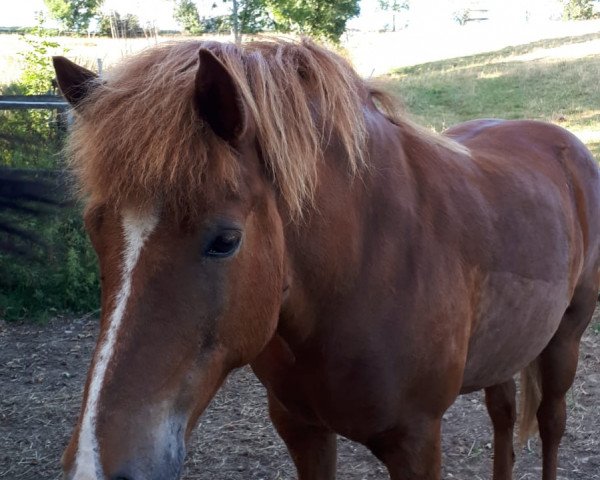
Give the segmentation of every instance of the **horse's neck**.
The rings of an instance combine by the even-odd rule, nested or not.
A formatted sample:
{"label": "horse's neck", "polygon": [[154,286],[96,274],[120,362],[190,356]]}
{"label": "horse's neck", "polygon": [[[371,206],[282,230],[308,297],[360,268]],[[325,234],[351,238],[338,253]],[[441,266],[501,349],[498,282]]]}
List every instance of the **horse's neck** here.
{"label": "horse's neck", "polygon": [[286,232],[290,285],[289,297],[282,310],[280,333],[291,343],[301,343],[314,331],[316,322],[321,322],[320,313],[327,309],[326,304],[352,291],[370,257],[377,254],[390,233],[389,222],[410,222],[413,215],[416,195],[410,163],[403,145],[404,133],[381,116],[369,119],[368,167],[353,179],[349,178],[342,152],[333,147],[327,153],[325,160],[320,166],[319,179],[314,208],[308,211],[304,220],[287,228]]}

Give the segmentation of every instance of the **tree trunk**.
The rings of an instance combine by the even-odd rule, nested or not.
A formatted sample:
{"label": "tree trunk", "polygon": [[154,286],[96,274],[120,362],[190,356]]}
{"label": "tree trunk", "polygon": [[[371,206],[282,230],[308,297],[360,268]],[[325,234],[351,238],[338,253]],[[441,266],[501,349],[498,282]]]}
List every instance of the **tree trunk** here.
{"label": "tree trunk", "polygon": [[234,39],[236,44],[239,45],[241,42],[241,35],[239,22],[238,11],[238,0],[233,0],[232,22],[233,26]]}

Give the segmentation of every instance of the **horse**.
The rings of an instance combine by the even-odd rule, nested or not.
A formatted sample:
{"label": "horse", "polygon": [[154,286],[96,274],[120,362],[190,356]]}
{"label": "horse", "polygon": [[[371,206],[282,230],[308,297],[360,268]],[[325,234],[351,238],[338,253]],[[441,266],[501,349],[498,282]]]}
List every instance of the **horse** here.
{"label": "horse", "polygon": [[[64,203],[58,196],[58,186],[60,182],[60,173],[52,171],[23,169],[4,167],[0,167],[0,208],[2,213],[23,214],[31,216],[38,216],[49,213],[51,209],[58,207]],[[0,234],[5,238],[0,238],[0,252],[11,255],[26,256],[31,255],[31,245],[42,245],[42,241],[34,232],[16,225],[14,219],[0,218]]]}
{"label": "horse", "polygon": [[600,277],[600,171],[583,143],[561,127],[537,121],[477,120],[453,127],[441,135],[418,125],[384,92],[362,80],[342,57],[308,40],[265,40],[241,44],[190,41],[156,46],[125,61],[100,78],[63,57],[53,59],[59,86],[76,114],[66,151],[85,203],[84,221],[100,263],[102,308],[99,336],[85,385],[80,415],[62,460],[66,480],[166,480],[180,477],[187,441],[203,411],[231,371],[249,364],[267,392],[270,416],[294,461],[300,480],[334,479],[337,434],[365,445],[386,467],[392,480],[439,480],[441,476],[440,426],[444,412],[460,394],[483,389],[494,430],[494,480],[512,479],[513,433],[516,424],[515,375],[523,371],[525,406],[519,421],[523,435],[533,431],[537,417],[543,448],[543,480],[556,480],[558,447],[565,428],[565,396],[575,377],[580,339],[595,309]]}

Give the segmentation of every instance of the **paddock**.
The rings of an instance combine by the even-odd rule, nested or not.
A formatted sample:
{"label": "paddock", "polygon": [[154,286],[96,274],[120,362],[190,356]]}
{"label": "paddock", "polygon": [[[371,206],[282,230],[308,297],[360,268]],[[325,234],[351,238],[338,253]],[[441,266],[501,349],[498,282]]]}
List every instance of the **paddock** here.
{"label": "paddock", "polygon": [[[0,322],[0,478],[14,480],[61,480],[59,460],[78,415],[83,385],[98,330],[98,319],[92,316],[75,318],[56,318],[44,325]],[[183,480],[293,480],[296,472],[286,450],[268,419],[264,389],[249,369],[242,369],[232,375],[202,417],[190,443]],[[559,452],[559,480],[600,480],[600,308],[599,306],[581,344],[580,361],[575,382],[567,397],[568,411],[567,429]],[[492,464],[492,433],[482,394],[476,393],[460,397],[445,415],[443,425],[443,479],[490,480]],[[385,480],[389,478],[382,465],[363,446],[338,438],[338,478],[345,480]],[[517,449],[514,479],[535,480],[541,476],[540,444],[536,437],[523,449]]]}

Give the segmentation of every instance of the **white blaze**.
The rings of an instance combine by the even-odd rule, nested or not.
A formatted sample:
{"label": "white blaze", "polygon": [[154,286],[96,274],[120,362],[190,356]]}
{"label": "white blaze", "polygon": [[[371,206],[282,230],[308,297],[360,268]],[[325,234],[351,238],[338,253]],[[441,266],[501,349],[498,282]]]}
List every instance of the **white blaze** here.
{"label": "white blaze", "polygon": [[124,234],[124,245],[121,288],[116,297],[115,307],[109,320],[108,328],[101,345],[97,351],[95,364],[92,372],[87,399],[80,428],[73,480],[96,480],[105,476],[97,474],[102,471],[100,463],[98,444],[96,436],[96,421],[98,409],[98,401],[108,366],[112,357],[120,325],[124,316],[131,289],[132,274],[136,265],[145,242],[156,226],[159,218],[153,213],[141,215],[131,211],[124,211],[122,219],[122,226]]}

